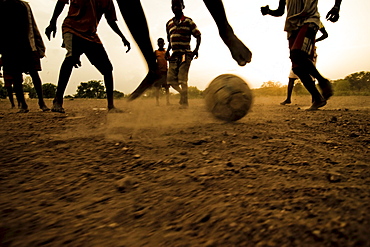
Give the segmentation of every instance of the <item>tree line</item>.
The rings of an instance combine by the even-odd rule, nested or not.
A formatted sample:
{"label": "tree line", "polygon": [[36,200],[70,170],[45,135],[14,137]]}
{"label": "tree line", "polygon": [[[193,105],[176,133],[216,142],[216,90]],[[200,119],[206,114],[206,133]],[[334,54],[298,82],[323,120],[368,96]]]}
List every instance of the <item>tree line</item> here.
{"label": "tree line", "polygon": [[[336,96],[348,96],[352,95],[363,96],[370,96],[370,72],[362,71],[360,72],[353,73],[347,76],[343,79],[333,80],[332,83],[334,91]],[[261,87],[253,90],[255,95],[259,95],[280,96],[286,95],[287,85],[283,85],[279,82],[272,81],[268,81],[263,83]],[[309,92],[305,88],[299,79],[297,79],[294,86],[293,91],[296,95],[309,95]]]}
{"label": "tree line", "polygon": [[[333,86],[336,96],[348,96],[352,95],[365,96],[370,96],[370,72],[361,71],[349,75],[342,79],[332,81]],[[101,80],[91,80],[87,82],[81,82],[77,89],[76,94],[72,95],[67,95],[66,98],[93,98],[102,99],[106,98],[105,87]],[[260,88],[252,89],[255,95],[281,96],[286,95],[287,86],[275,81],[269,81],[263,83]],[[26,76],[23,84],[24,92],[28,93],[30,98],[37,98],[37,95],[33,85],[32,80],[29,76]],[[57,86],[51,83],[46,83],[42,85],[43,89],[44,98],[54,98]],[[297,78],[293,91],[297,95],[310,95],[298,78]],[[194,86],[189,86],[188,93],[189,98],[203,98],[203,91]],[[3,81],[0,81],[0,98],[7,98],[7,93]],[[114,89],[114,98],[118,99],[127,96],[123,93]],[[154,89],[149,89],[142,97],[155,97]],[[161,94],[165,94],[165,90],[161,90]]]}

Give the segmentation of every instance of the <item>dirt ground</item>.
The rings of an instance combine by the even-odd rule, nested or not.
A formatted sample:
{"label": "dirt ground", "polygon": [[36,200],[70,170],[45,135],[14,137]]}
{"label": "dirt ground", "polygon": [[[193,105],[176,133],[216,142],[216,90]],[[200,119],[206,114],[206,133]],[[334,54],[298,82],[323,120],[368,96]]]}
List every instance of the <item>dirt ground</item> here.
{"label": "dirt ground", "polygon": [[66,114],[38,111],[36,100],[29,100],[30,113],[18,115],[6,99],[0,101],[1,142],[0,175],[0,246],[154,246],[370,246],[370,97],[333,97],[321,111],[306,112],[310,97],[295,97],[292,106],[281,106],[282,97],[257,97],[249,114],[238,122],[226,123],[215,119],[205,110],[203,99],[191,100],[189,109],[178,109],[177,99],[171,99],[172,105],[166,106],[163,98],[161,107],[155,106],[155,99],[140,99],[130,103],[125,100],[117,100],[115,105],[127,112],[107,114],[105,100],[65,100]]}

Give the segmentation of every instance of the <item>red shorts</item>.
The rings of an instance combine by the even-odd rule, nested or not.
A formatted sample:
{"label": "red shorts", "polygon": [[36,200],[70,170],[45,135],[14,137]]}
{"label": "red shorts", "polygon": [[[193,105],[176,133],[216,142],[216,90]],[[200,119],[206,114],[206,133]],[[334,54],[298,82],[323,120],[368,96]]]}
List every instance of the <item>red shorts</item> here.
{"label": "red shorts", "polygon": [[[295,50],[299,50],[303,51],[307,55],[310,60],[313,60],[314,58],[315,51],[314,46],[315,48],[315,42],[316,34],[318,30],[318,26],[316,24],[312,23],[307,23],[295,31],[294,30],[288,40],[289,42],[289,47],[290,51]],[[293,68],[297,66],[293,64]]]}

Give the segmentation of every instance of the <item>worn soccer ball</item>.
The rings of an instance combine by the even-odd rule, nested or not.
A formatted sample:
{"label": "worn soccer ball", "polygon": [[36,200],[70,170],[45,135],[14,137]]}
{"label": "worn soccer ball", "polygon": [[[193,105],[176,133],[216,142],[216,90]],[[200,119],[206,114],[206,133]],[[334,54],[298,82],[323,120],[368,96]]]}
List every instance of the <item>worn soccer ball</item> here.
{"label": "worn soccer ball", "polygon": [[223,74],[213,79],[205,91],[205,101],[207,109],[217,118],[226,121],[235,121],[240,119],[246,115],[250,109],[252,104],[253,98],[252,92],[247,83],[241,78],[235,75],[231,74]]}

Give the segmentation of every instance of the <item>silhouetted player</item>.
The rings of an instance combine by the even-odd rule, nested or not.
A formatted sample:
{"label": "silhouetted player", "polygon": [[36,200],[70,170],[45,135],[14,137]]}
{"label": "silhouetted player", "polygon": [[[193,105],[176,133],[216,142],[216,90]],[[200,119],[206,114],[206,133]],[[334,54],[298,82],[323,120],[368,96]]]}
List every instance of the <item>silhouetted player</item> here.
{"label": "silhouetted player", "polygon": [[[138,45],[146,61],[149,70],[146,76],[140,84],[129,97],[129,100],[133,100],[140,96],[145,90],[152,86],[156,78],[155,72],[156,62],[153,52],[153,48],[150,39],[146,18],[141,5],[140,0],[116,0],[119,6],[123,17],[131,33]],[[202,0],[211,14],[218,28],[220,37],[229,49],[233,58],[240,66],[244,66],[251,61],[252,54],[248,48],[242,43],[234,33],[232,28],[227,19],[222,1],[223,0]]]}
{"label": "silhouetted player", "polygon": [[[287,32],[290,52],[290,58],[292,62],[292,68],[294,72],[300,79],[315,101],[308,110],[316,110],[326,105],[327,101],[333,94],[332,87],[329,80],[321,76],[310,58],[313,52],[315,43],[315,37],[319,28],[320,20],[320,16],[317,5],[319,0],[280,0],[278,10],[270,10],[269,6],[261,7],[261,11],[263,15],[282,16],[287,6],[287,16],[284,30]],[[329,12],[327,15],[327,19],[335,23],[339,18],[339,12],[341,0],[335,0],[335,5]],[[317,79],[322,92],[322,96],[317,89],[314,81],[312,80],[311,76]]]}
{"label": "silhouetted player", "polygon": [[46,111],[50,110],[46,105],[43,99],[42,83],[38,73],[41,69],[41,64],[40,59],[45,55],[45,47],[38,29],[31,9],[28,3],[18,0],[2,0],[0,3],[0,28],[2,35],[0,39],[0,52],[3,65],[4,80],[6,85],[13,85],[17,100],[20,105],[19,113],[25,113],[29,111],[24,96],[22,82],[23,84],[23,73],[27,73],[31,76],[38,98],[38,103],[41,110]]}
{"label": "silhouetted player", "polygon": [[156,72],[158,79],[154,82],[153,86],[155,90],[156,101],[156,105],[159,106],[159,101],[160,91],[163,87],[165,89],[166,97],[166,101],[167,105],[170,105],[169,96],[169,89],[170,85],[167,84],[168,63],[166,59],[166,50],[164,47],[164,39],[160,37],[157,41],[158,49],[154,51],[157,65]]}
{"label": "silhouetted player", "polygon": [[104,15],[108,24],[116,34],[120,36],[124,45],[128,47],[127,52],[130,50],[130,44],[123,35],[116,23],[117,20],[114,5],[112,0],[96,0],[92,1],[78,0],[58,0],[55,7],[54,12],[49,25],[46,29],[45,33],[50,41],[51,33],[55,37],[56,30],[56,21],[67,3],[70,3],[69,12],[62,25],[63,39],[63,45],[67,51],[66,57],[63,62],[60,71],[55,99],[54,98],[52,111],[57,112],[64,113],[63,104],[64,93],[74,66],[77,68],[81,66],[80,59],[81,54],[85,54],[89,60],[99,71],[104,76],[108,105],[108,111],[113,112],[120,112],[114,107],[113,98],[113,67],[103,46],[97,34],[97,29],[100,19]]}
{"label": "silhouetted player", "polygon": [[[291,98],[295,80],[299,79],[299,77],[295,74],[294,73],[292,69],[291,70],[289,76],[289,78],[287,90],[287,99],[282,102],[279,104],[284,105],[291,104]],[[320,23],[320,27],[319,31],[323,34],[320,37],[315,40],[315,44],[316,43],[325,39],[328,37],[328,34],[325,28],[321,22]],[[314,52],[310,58],[312,60],[314,65],[316,66],[317,59],[316,46],[314,48]],[[314,99],[312,99],[312,104],[314,101]],[[315,78],[312,79],[315,80]]]}

